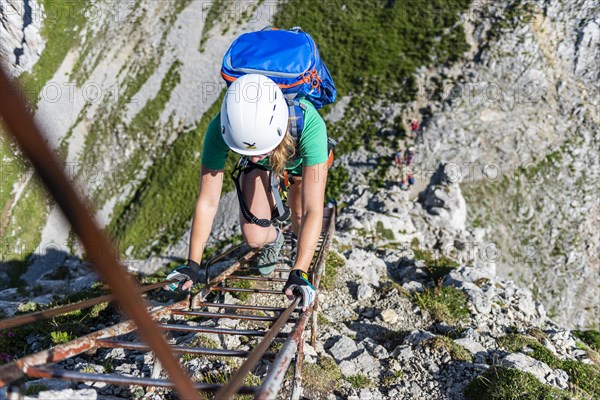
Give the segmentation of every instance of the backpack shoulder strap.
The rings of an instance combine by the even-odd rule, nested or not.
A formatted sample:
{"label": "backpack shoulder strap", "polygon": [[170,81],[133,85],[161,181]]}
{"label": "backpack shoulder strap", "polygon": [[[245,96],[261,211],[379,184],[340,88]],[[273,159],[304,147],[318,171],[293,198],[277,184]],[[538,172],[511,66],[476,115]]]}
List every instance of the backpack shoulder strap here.
{"label": "backpack shoulder strap", "polygon": [[297,155],[299,155],[300,144],[300,140],[301,136],[304,126],[304,113],[308,107],[296,99],[288,97],[286,100],[288,105],[289,113],[289,117],[291,121],[290,126],[290,133],[295,140],[296,146]]}

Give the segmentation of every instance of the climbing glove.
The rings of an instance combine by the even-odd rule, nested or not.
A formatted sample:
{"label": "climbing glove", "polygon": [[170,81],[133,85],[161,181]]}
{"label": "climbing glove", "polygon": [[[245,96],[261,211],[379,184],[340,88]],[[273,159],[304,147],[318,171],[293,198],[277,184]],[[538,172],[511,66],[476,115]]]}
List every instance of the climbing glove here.
{"label": "climbing glove", "polygon": [[169,274],[166,279],[169,280],[175,280],[179,282],[173,282],[166,286],[165,287],[166,290],[174,291],[183,289],[184,284],[191,279],[192,284],[196,284],[199,280],[200,276],[200,265],[193,260],[187,259],[184,265],[178,267]]}
{"label": "climbing glove", "polygon": [[312,304],[316,296],[316,290],[308,280],[308,275],[303,271],[299,269],[295,269],[290,272],[287,281],[282,290],[287,297],[291,300],[296,296],[301,296],[302,300],[300,304],[302,311],[306,311]]}

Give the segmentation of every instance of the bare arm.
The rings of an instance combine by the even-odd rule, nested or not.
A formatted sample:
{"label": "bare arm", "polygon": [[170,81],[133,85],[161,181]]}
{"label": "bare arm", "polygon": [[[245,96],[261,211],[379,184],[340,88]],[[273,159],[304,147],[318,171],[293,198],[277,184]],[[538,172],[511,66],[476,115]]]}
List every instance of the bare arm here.
{"label": "bare arm", "polygon": [[[201,263],[203,253],[211,231],[213,222],[217,211],[222,187],[224,173],[223,170],[209,170],[202,166],[199,194],[195,208],[190,239],[188,258],[199,264]],[[186,290],[193,285],[191,280],[184,284],[183,289]]]}
{"label": "bare arm", "polygon": [[293,268],[302,270],[307,272],[317,246],[322,226],[324,197],[326,185],[328,169],[326,163],[322,163],[311,166],[304,167],[302,174],[302,212],[301,223],[298,238],[298,250],[296,262]]}

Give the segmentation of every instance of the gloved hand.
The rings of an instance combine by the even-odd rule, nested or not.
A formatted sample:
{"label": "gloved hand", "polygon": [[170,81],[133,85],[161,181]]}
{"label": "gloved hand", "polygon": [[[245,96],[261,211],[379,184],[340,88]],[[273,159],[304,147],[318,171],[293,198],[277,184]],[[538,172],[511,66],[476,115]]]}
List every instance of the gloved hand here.
{"label": "gloved hand", "polygon": [[290,272],[287,281],[282,290],[289,300],[293,300],[297,296],[301,296],[302,300],[300,304],[303,312],[307,310],[313,302],[316,296],[316,290],[308,280],[308,275],[303,271],[299,269],[295,269]]}
{"label": "gloved hand", "polygon": [[200,275],[200,265],[193,260],[187,259],[184,265],[178,267],[174,270],[167,276],[166,280],[175,280],[179,282],[173,282],[163,288],[166,290],[174,291],[179,290],[189,290],[194,284],[198,282]]}

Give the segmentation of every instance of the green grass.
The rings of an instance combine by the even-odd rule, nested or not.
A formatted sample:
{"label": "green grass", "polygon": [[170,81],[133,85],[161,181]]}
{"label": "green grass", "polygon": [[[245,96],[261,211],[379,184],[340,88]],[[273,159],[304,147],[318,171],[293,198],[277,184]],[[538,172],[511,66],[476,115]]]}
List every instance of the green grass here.
{"label": "green grass", "polygon": [[325,200],[332,199],[339,199],[340,196],[348,191],[350,186],[348,170],[343,166],[339,165],[331,168],[328,170],[326,191],[325,192]]}
{"label": "green grass", "polygon": [[326,325],[330,326],[331,324],[331,322],[327,319],[323,313],[319,311],[317,315],[317,318],[318,324],[322,325]]}
{"label": "green grass", "polygon": [[66,332],[62,331],[54,331],[50,333],[52,343],[55,345],[66,343],[74,338],[74,336]]}
{"label": "green grass", "polygon": [[41,34],[45,41],[45,47],[39,59],[30,72],[25,72],[19,77],[19,81],[23,86],[30,102],[36,104],[41,91],[45,84],[51,79],[62,63],[68,51],[79,43],[79,35],[87,22],[84,14],[89,4],[89,0],[69,1],[41,0],[46,16],[43,22]]}
{"label": "green grass", "polygon": [[505,32],[513,31],[518,27],[531,21],[535,14],[536,8],[535,4],[518,0],[508,1],[503,13],[495,15],[490,14],[492,25],[488,33],[488,40],[487,47],[492,46],[495,41]]}
{"label": "green grass", "polygon": [[[387,171],[392,164],[391,156],[390,158],[388,155],[384,155],[378,158],[377,165],[373,171],[369,174],[368,179],[369,188],[372,193],[374,193],[378,190],[385,187],[386,182],[384,178],[385,178]],[[373,144],[373,141],[366,142],[367,148]],[[370,151],[376,151],[372,148],[369,148]]]}
{"label": "green grass", "polygon": [[[215,349],[219,348],[218,343],[211,338],[203,335],[198,335],[200,336],[195,337],[189,345],[189,347],[198,348],[202,348]],[[196,358],[202,358],[206,357],[219,358],[215,356],[207,356],[195,354],[184,354],[181,358],[183,362],[188,362]]]}
{"label": "green grass", "polygon": [[[148,101],[145,105],[135,116],[126,128],[126,132],[127,136],[136,138],[137,144],[134,153],[127,158],[124,162],[120,164],[118,169],[110,172],[119,174],[126,170],[125,177],[130,179],[135,178],[137,173],[142,170],[144,163],[153,158],[160,158],[160,150],[154,148],[157,144],[157,132],[160,115],[170,98],[171,93],[181,80],[179,72],[181,61],[175,60],[162,80],[160,89],[154,98]],[[106,179],[102,189],[107,193],[116,193],[123,188],[120,186],[125,183],[122,179]],[[124,207],[131,206],[130,202],[136,199],[137,192],[129,202],[119,206]]]}
{"label": "green grass", "polygon": [[198,347],[214,349],[218,348],[218,345],[216,341],[209,337],[201,335],[199,335],[191,342],[190,346],[194,347]]}
{"label": "green grass", "polygon": [[207,12],[205,20],[203,25],[200,43],[199,46],[199,50],[202,54],[205,49],[205,45],[209,37],[210,30],[214,27],[215,23],[219,21],[220,18],[223,18],[223,13],[228,3],[226,0],[213,0],[210,7]]}
{"label": "green grass", "polygon": [[394,240],[395,236],[392,230],[390,229],[385,228],[383,222],[379,220],[376,224],[376,232],[379,238],[382,238],[388,240]]}
{"label": "green grass", "polygon": [[[249,289],[253,287],[252,282],[248,280],[242,279],[234,279],[226,281],[228,287],[244,289]],[[249,292],[232,292],[231,294],[238,299],[243,302],[247,300],[251,293]]]}
{"label": "green grass", "polygon": [[[40,321],[6,330],[0,330],[0,365],[33,352],[27,341],[29,335],[38,335],[42,347],[48,347],[54,344],[63,343],[67,338],[71,338],[89,333],[90,328],[100,323],[104,323],[115,316],[115,309],[107,303],[102,303],[86,309],[73,311],[47,320]],[[49,305],[43,305],[32,302],[25,303],[16,314],[45,310],[91,298],[94,298],[106,293],[101,288],[101,283],[89,289],[70,294],[61,299],[55,298]]]}
{"label": "green grass", "polygon": [[355,388],[363,388],[367,387],[372,386],[373,383],[370,378],[362,374],[354,374],[356,375],[351,375],[346,377],[345,380],[349,382]]}
{"label": "green grass", "polygon": [[529,347],[534,351],[528,354],[528,355],[547,364],[552,368],[558,368],[560,365],[560,361],[548,348],[544,346],[535,339],[524,335],[514,334],[510,334],[499,338],[497,342],[499,346],[506,349],[511,352],[517,352],[524,347]]}
{"label": "green grass", "polygon": [[[458,22],[460,13],[469,7],[470,0],[458,0],[454,2],[417,0],[409,3],[384,1],[364,2],[357,0],[335,0],[327,2],[316,2],[308,8],[302,0],[289,0],[274,17],[274,26],[287,29],[294,26],[300,26],[314,38],[335,82],[339,97],[349,95],[353,96],[341,121],[328,125],[328,134],[339,142],[335,150],[337,157],[362,147],[374,149],[376,144],[382,144],[388,147],[394,138],[382,137],[381,132],[388,128],[399,137],[405,134],[395,121],[386,121],[374,105],[379,102],[407,102],[415,99],[417,90],[414,72],[420,66],[456,62],[468,48],[462,27]],[[384,176],[392,160],[384,156],[377,160],[377,164],[369,178],[369,184],[372,191],[382,187],[386,184]],[[327,192],[327,198],[335,198],[347,189],[345,172],[332,169],[331,175],[340,174],[330,179],[332,186]]]}
{"label": "green grass", "polygon": [[580,330],[571,331],[573,335],[581,340],[586,344],[596,351],[600,352],[600,332],[596,330],[590,330],[584,331]]}
{"label": "green grass", "polygon": [[[47,0],[41,0],[45,16],[41,33],[45,41],[45,47],[39,59],[30,72],[25,72],[19,76],[18,81],[30,103],[35,107],[44,86],[53,76],[60,66],[69,50],[78,44],[79,34],[86,24],[84,13],[89,4],[88,0],[73,2],[66,2]],[[3,234],[3,238],[12,237],[13,241],[19,243],[29,249],[21,254],[28,254],[37,247],[41,238],[41,230],[47,218],[47,195],[37,179],[31,179],[22,197],[16,204],[11,216],[12,220],[6,230],[10,235]],[[9,200],[10,189],[14,183],[24,172],[28,167],[18,159],[8,153],[7,143],[2,139],[1,151],[3,159],[6,155],[10,161],[3,165],[10,165],[11,169],[3,167],[2,186],[2,192],[0,196],[0,205],[4,208]]]}
{"label": "green grass", "polygon": [[322,396],[326,396],[339,389],[342,376],[338,366],[332,358],[320,356],[316,364],[304,363],[302,373],[303,381],[303,385],[308,392],[312,394],[313,398],[321,398]]}
{"label": "green grass", "polygon": [[561,363],[560,368],[567,372],[570,382],[583,390],[587,393],[592,394],[594,398],[600,398],[600,368],[597,366],[587,364],[573,360],[565,360]]}
{"label": "green grass", "polygon": [[503,367],[492,367],[482,375],[477,377],[469,383],[465,390],[465,398],[468,400],[497,400],[520,399],[535,399],[544,400],[548,399],[565,400],[573,399],[571,393],[563,390],[559,390],[540,382],[534,375],[515,369],[511,369]]}
{"label": "green grass", "polygon": [[10,201],[12,201],[12,193],[13,185],[22,174],[27,166],[23,161],[20,154],[17,149],[15,144],[7,137],[4,131],[4,127],[0,123],[0,155],[2,162],[0,165],[0,176],[1,180],[0,185],[0,210],[3,210],[2,215],[8,210],[7,208]]}
{"label": "green grass", "polygon": [[383,377],[381,381],[383,386],[386,387],[390,387],[398,383],[398,380],[400,380],[404,379],[404,373],[401,371],[397,371],[391,372],[390,370],[390,374]]}
{"label": "green grass", "polygon": [[[231,377],[231,373],[225,370],[220,370],[215,369],[206,372],[197,378],[195,379],[204,383],[220,384],[223,385],[229,381]],[[251,373],[249,373],[244,379],[242,385],[247,386],[260,386],[261,382],[261,378]],[[232,398],[236,400],[252,400],[254,397],[250,395],[243,395],[236,394]],[[213,398],[203,393],[200,393],[200,399],[206,399]],[[226,360],[223,360],[224,363],[229,364]]]}
{"label": "green grass", "polygon": [[441,336],[437,336],[426,340],[423,344],[437,350],[444,349],[449,353],[453,361],[468,362],[474,361],[469,351],[462,346],[453,341],[451,338],[445,336]]}
{"label": "green grass", "polygon": [[[105,185],[101,185],[91,196],[93,204],[102,204],[113,196],[119,194],[127,183],[136,185],[140,182],[134,180],[141,169],[143,163],[156,157],[155,145],[157,137],[165,137],[171,134],[173,122],[169,121],[163,126],[158,126],[157,122],[158,116],[169,99],[171,91],[180,79],[178,70],[180,63],[175,60],[162,82],[159,94],[148,102],[140,112],[134,117],[134,121],[124,124],[123,122],[129,103],[137,100],[133,97],[156,71],[166,48],[166,39],[177,17],[184,7],[188,5],[190,0],[177,0],[170,3],[165,15],[161,19],[161,23],[166,27],[158,45],[149,50],[148,55],[142,58],[134,58],[122,66],[118,74],[122,82],[116,95],[112,92],[96,113],[96,117],[85,140],[84,154],[86,155],[86,163],[79,173],[84,179],[89,177],[95,180],[98,170],[102,170],[105,161],[102,157],[105,152],[97,151],[114,145],[114,131],[124,129],[123,135],[133,139],[139,145],[134,147],[134,154],[124,163],[113,165],[107,173],[111,175],[104,179]],[[140,48],[148,47],[147,38],[140,38],[135,45]],[[136,25],[145,13],[140,13],[131,26]]]}
{"label": "green grass", "polygon": [[[95,178],[104,161],[102,153],[96,150],[113,145],[110,141],[121,122],[128,104],[135,100],[134,96],[154,73],[158,67],[158,62],[156,58],[150,57],[146,59],[133,61],[127,68],[122,70],[126,75],[120,87],[116,103],[106,101],[100,105],[88,134],[86,135],[83,152],[86,156],[86,162],[79,171],[80,179]],[[112,175],[107,186],[102,185],[97,192],[90,195],[94,204],[101,204],[117,192],[135,176],[135,170],[130,170],[120,166],[116,166],[109,171]],[[137,46],[142,46],[141,39]],[[127,131],[132,135],[131,131]]]}
{"label": "green grass", "polygon": [[[29,256],[38,246],[41,240],[42,230],[49,212],[50,200],[46,190],[37,176],[32,176],[12,211],[6,231],[5,238],[11,238],[14,244],[20,249],[19,254]],[[41,245],[48,245],[47,242]],[[62,243],[57,244],[62,246]]]}
{"label": "green grass", "polygon": [[[156,160],[139,186],[129,199],[115,207],[114,216],[107,230],[115,237],[123,250],[133,245],[140,257],[146,255],[151,251],[160,251],[169,243],[177,240],[186,228],[188,222],[193,214],[195,199],[197,194],[199,171],[199,164],[193,155],[200,147],[195,131],[180,132],[179,137],[167,151],[165,157],[161,160],[158,154]],[[140,112],[136,115],[127,129],[133,133],[139,133],[145,136],[154,134],[154,126],[170,97],[171,91],[180,83],[179,67],[181,62],[175,61],[163,80],[160,91],[154,99],[150,100]],[[137,165],[143,163],[146,156],[143,145],[123,169],[130,171]],[[165,233],[166,239],[150,246],[148,245],[160,230]],[[114,191],[123,182],[116,181]],[[204,118],[200,125],[206,127],[203,123]]]}
{"label": "green grass", "polygon": [[445,256],[437,256],[430,251],[419,249],[413,246],[413,251],[415,256],[415,260],[423,261],[425,268],[428,273],[430,278],[436,283],[440,281],[450,272],[461,265],[459,263]]}
{"label": "green grass", "polygon": [[600,398],[600,367],[586,364],[573,360],[561,360],[550,350],[535,339],[524,335],[514,334],[509,334],[498,339],[498,346],[506,349],[511,352],[516,352],[525,347],[531,348],[534,351],[526,353],[533,358],[543,362],[553,369],[561,369],[568,373],[570,383],[576,386],[587,393],[592,395],[596,398]]}
{"label": "green grass", "polygon": [[34,396],[38,395],[41,391],[43,391],[47,390],[47,386],[43,384],[33,384],[29,386],[25,390],[24,394],[27,396]]}
{"label": "green grass", "polygon": [[436,287],[429,289],[425,289],[422,293],[416,292],[413,295],[413,301],[421,308],[428,311],[435,320],[453,325],[468,320],[469,312],[466,295],[458,289],[451,287]]}
{"label": "green grass", "polygon": [[466,0],[449,2],[438,0],[431,1],[417,0],[409,3],[380,1],[364,2],[357,0],[335,0],[327,2],[316,2],[308,7],[300,0],[289,0],[275,17],[274,25],[281,28],[300,26],[314,38],[324,59],[333,75],[337,88],[341,95],[364,90],[380,95],[396,90],[395,97],[406,100],[404,86],[412,94],[415,89],[413,73],[417,67],[435,62],[442,63],[456,61],[467,48],[461,25],[455,26],[461,11],[466,9],[470,2]]}
{"label": "green grass", "polygon": [[325,269],[324,273],[321,278],[320,287],[327,290],[333,289],[338,272],[339,268],[341,268],[344,264],[344,259],[334,251],[328,252],[325,264]]}

